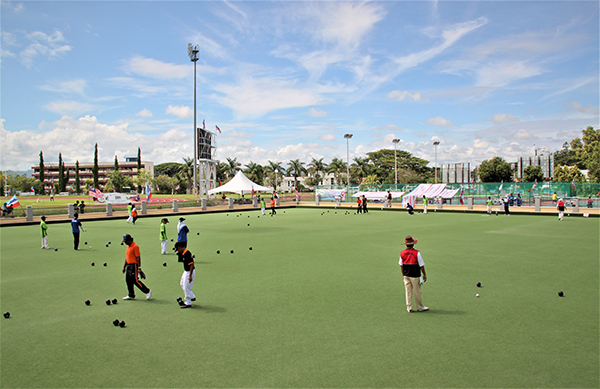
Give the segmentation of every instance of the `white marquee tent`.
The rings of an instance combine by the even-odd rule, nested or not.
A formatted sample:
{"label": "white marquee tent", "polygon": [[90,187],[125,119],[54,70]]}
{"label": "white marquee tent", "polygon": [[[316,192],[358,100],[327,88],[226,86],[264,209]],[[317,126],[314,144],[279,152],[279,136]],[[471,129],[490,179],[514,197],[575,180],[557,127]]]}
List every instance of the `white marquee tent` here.
{"label": "white marquee tent", "polygon": [[252,194],[252,191],[259,192],[267,192],[272,193],[274,188],[266,187],[254,183],[250,180],[240,171],[238,171],[232,180],[231,180],[225,184],[214,189],[209,190],[208,193],[210,195],[218,193],[223,193],[227,192],[232,193],[236,193],[241,195],[248,194]]}

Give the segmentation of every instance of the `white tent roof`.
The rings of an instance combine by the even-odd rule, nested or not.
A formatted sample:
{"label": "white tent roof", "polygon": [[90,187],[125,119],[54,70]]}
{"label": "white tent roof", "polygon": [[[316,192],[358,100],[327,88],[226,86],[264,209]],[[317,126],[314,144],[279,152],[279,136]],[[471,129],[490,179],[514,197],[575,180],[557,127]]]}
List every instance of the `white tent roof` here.
{"label": "white tent roof", "polygon": [[232,180],[225,184],[214,189],[208,191],[209,195],[226,192],[242,194],[252,194],[253,188],[255,192],[273,192],[273,188],[265,187],[252,182],[240,171],[238,171]]}

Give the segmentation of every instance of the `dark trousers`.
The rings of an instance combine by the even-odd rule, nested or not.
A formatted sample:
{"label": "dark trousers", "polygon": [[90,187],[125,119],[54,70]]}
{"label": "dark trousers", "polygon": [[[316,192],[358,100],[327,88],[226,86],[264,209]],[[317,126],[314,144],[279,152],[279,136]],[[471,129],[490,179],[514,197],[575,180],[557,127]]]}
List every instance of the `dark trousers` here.
{"label": "dark trousers", "polygon": [[275,215],[276,214],[275,207],[273,207],[271,208],[272,212],[272,215]]}
{"label": "dark trousers", "polygon": [[80,234],[79,232],[75,233],[75,232],[73,233],[74,239],[74,249],[77,250],[78,250],[79,246]]}
{"label": "dark trousers", "polygon": [[363,206],[363,213],[368,213],[367,205],[365,203]]}
{"label": "dark trousers", "polygon": [[146,294],[151,290],[137,278],[135,272],[135,264],[128,264],[126,268],[126,281],[128,289],[128,296],[134,298],[135,294],[134,285],[143,292],[142,293]]}
{"label": "dark trousers", "polygon": [[176,243],[183,244],[183,247],[186,248],[187,248],[187,241],[179,241]]}

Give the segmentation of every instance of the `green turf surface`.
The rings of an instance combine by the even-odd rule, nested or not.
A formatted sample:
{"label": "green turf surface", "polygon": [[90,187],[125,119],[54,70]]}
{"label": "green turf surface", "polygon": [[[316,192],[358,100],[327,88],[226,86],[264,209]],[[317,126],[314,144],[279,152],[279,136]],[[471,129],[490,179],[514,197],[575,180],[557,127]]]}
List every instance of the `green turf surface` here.
{"label": "green turf surface", "polygon": [[[596,218],[568,218],[559,223],[554,216],[513,215],[509,217],[454,213],[416,214],[372,210],[368,215],[346,215],[344,210],[280,209],[275,217],[259,217],[260,211],[185,216],[191,232],[189,248],[196,256],[197,272],[194,290],[198,298],[195,308],[180,310],[175,299],[183,294],[178,284],[183,269],[175,255],[160,256],[159,217],[139,219],[136,226],[119,221],[83,222],[82,251],[74,252],[69,224],[49,224],[50,246],[60,251],[41,250],[38,226],[1,227],[1,311],[11,311],[11,319],[1,318],[1,387],[599,387],[599,224]],[[397,262],[403,239],[408,233],[418,238],[429,279],[423,287],[423,298],[430,312],[408,314],[405,309],[404,290]],[[149,302],[136,290],[137,301],[122,301],[127,292],[122,269],[125,247],[119,244],[123,233],[131,233],[141,248],[142,262],[153,297]],[[175,238],[176,217],[170,217],[169,238]],[[125,320],[127,328],[113,327],[113,319]],[[118,298],[118,305],[106,306],[104,300]],[[556,296],[563,289],[565,297]]]}

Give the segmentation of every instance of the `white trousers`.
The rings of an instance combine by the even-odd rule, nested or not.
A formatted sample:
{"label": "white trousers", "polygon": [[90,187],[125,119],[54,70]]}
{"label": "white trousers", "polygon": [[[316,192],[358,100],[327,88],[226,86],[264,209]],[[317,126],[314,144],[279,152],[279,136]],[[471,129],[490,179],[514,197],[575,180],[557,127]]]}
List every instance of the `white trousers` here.
{"label": "white trousers", "polygon": [[161,254],[167,254],[167,248],[168,240],[162,240],[161,243]]}
{"label": "white trousers", "polygon": [[266,208],[262,207],[261,208],[262,215],[265,215],[265,209]]}
{"label": "white trousers", "polygon": [[129,213],[129,216],[127,220],[127,223],[133,222],[133,217],[131,213]]}
{"label": "white trousers", "polygon": [[49,249],[48,244],[48,236],[44,236],[46,237],[42,237],[42,247],[40,248],[45,249]]}
{"label": "white trousers", "polygon": [[423,209],[423,213],[426,214],[427,214],[427,204],[424,204]]}
{"label": "white trousers", "polygon": [[190,283],[189,278],[190,271],[184,271],[181,278],[180,285],[181,286],[184,293],[185,299],[185,304],[187,305],[191,305],[191,299],[195,299],[195,295],[192,291],[193,285],[195,278],[195,268],[192,274],[192,280]]}
{"label": "white trousers", "polygon": [[558,219],[561,220],[563,220],[564,216],[564,211],[559,211]]}

